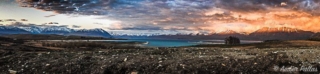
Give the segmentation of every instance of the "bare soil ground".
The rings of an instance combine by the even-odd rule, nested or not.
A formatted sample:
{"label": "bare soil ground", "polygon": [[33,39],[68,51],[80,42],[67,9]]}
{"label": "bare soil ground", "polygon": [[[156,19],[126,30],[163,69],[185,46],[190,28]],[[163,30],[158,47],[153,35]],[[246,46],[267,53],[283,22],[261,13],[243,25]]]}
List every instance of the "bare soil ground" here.
{"label": "bare soil ground", "polygon": [[[233,46],[217,45],[211,45],[192,47],[164,48],[108,48],[104,49],[98,48],[88,48],[89,50],[79,50],[75,49],[61,50],[53,50],[49,48],[44,48],[33,46],[24,45],[8,46],[0,46],[0,73],[5,74],[16,71],[19,74],[37,74],[41,73],[56,74],[135,74],[133,73],[142,74],[222,74],[220,73],[235,74],[243,73],[250,74],[281,74],[285,73],[290,74],[294,73],[299,74],[309,73],[312,74],[319,74],[320,70],[320,53],[319,42],[300,40],[302,41],[287,41],[279,43],[270,43],[247,45],[237,45]],[[295,67],[300,68],[310,66],[317,71],[291,70]]]}

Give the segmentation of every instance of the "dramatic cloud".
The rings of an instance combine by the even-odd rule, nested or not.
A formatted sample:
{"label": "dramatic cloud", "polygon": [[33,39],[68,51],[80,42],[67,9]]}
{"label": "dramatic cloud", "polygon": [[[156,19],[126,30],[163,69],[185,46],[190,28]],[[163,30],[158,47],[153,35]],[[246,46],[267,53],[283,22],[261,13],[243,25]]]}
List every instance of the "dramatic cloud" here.
{"label": "dramatic cloud", "polygon": [[38,24],[34,24],[19,22],[12,22],[11,24],[3,25],[1,26],[15,27],[30,27],[28,28],[37,27],[43,28],[54,27],[67,28],[73,27],[71,28],[77,27],[82,27],[80,26],[72,25],[74,26],[65,25],[48,25],[44,24],[40,25]]}
{"label": "dramatic cloud", "polygon": [[292,27],[312,31],[320,31],[320,28],[315,28],[319,26],[320,16],[320,11],[318,11],[320,8],[320,0],[16,0],[24,7],[32,7],[43,10],[52,11],[63,14],[70,14],[93,15],[100,15],[104,17],[98,19],[110,19],[122,21],[111,25],[107,29],[116,30],[192,30],[197,31],[201,30],[215,32],[221,31],[229,29],[234,30],[240,32],[252,32],[259,28],[264,27]]}
{"label": "dramatic cloud", "polygon": [[72,25],[72,28],[80,28],[81,26],[76,25]]}

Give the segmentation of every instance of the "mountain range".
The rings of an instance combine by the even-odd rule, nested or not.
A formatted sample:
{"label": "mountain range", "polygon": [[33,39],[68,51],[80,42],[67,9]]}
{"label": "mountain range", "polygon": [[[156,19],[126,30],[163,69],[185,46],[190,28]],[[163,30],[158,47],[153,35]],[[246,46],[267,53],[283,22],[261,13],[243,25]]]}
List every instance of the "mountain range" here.
{"label": "mountain range", "polygon": [[0,35],[15,34],[50,34],[63,35],[68,36],[72,35],[79,36],[86,36],[97,37],[112,38],[112,37],[108,32],[104,30],[99,28],[93,29],[72,29],[65,26],[56,26],[38,25],[8,25],[6,26],[0,26]]}
{"label": "mountain range", "polygon": [[290,40],[307,39],[311,37],[311,36],[316,33],[314,33],[310,31],[306,31],[295,28],[284,27],[272,28],[266,27],[262,28],[248,35],[255,38],[258,38],[260,40],[267,39],[271,40],[269,39],[273,39]]}
{"label": "mountain range", "polygon": [[[314,33],[310,31],[306,31],[295,28],[285,27],[279,27],[273,28],[267,27],[263,27],[251,33],[240,33],[232,30],[228,30],[217,33],[213,33],[206,35],[201,34],[193,35],[187,34],[189,35],[183,35],[179,34],[175,35],[159,35],[153,36],[141,37],[141,38],[162,39],[189,39],[200,40],[219,39],[223,39],[229,36],[234,36],[244,40],[275,40],[273,39],[282,40],[291,40],[308,39],[312,37],[319,37],[320,39],[320,33]],[[114,36],[112,36],[106,31],[102,29],[97,28],[95,29],[72,29],[65,26],[58,26],[38,25],[8,25],[6,26],[0,26],[0,35],[15,34],[52,34],[70,36],[70,35],[81,36],[102,37],[107,38],[111,38]]]}
{"label": "mountain range", "polygon": [[[232,30],[228,30],[217,33],[212,33],[208,35],[204,35],[200,34],[196,35],[168,35],[152,36],[148,38],[153,38],[170,39],[191,39],[200,40],[219,39],[223,39],[229,36],[234,36],[244,40],[293,40],[308,39],[312,37],[318,36],[319,33],[315,33],[310,31],[306,31],[295,28],[285,27],[278,27],[274,28],[268,27],[263,27],[251,33],[240,33]],[[319,38],[320,36],[319,34]]]}

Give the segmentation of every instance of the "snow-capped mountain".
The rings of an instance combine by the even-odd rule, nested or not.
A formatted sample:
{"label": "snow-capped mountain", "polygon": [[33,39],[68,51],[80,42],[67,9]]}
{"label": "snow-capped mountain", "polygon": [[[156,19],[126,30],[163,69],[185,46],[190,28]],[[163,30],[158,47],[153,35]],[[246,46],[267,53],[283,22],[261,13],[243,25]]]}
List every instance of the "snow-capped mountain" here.
{"label": "snow-capped mountain", "polygon": [[305,31],[295,28],[284,27],[280,27],[274,28],[265,27],[260,29],[259,29],[256,31],[248,35],[252,36],[250,37],[254,37],[256,38],[265,40],[276,39],[288,40],[295,39],[305,39],[310,38],[311,35],[314,34],[313,32],[309,31]]}
{"label": "snow-capped mountain", "polygon": [[98,28],[94,28],[96,29],[79,29],[74,31],[81,32],[86,32],[91,31],[104,33],[107,32],[105,30]]}
{"label": "snow-capped mountain", "polygon": [[34,26],[14,26],[16,27],[24,30],[32,33],[33,34],[40,34],[42,32],[43,28],[38,27]]}
{"label": "snow-capped mountain", "polygon": [[40,26],[32,25],[11,25],[7,26],[0,26],[0,35],[7,34],[50,34],[65,35],[69,35],[86,36],[103,37],[107,38],[111,38],[112,36],[106,31],[102,29],[85,29],[77,30],[71,29],[65,26],[44,26],[38,25]]}
{"label": "snow-capped mountain", "polygon": [[65,35],[70,33],[74,31],[75,30],[62,26],[52,26],[50,27],[44,27],[42,31],[41,30],[41,34],[52,34]]}
{"label": "snow-capped mountain", "polygon": [[225,30],[227,31],[223,31],[216,34],[222,35],[226,35],[235,34],[241,34],[237,32],[232,30]]}
{"label": "snow-capped mountain", "polygon": [[30,32],[16,27],[10,27],[4,26],[0,26],[0,34],[32,34]]}
{"label": "snow-capped mountain", "polygon": [[102,29],[98,28],[95,29],[82,29],[76,30],[68,34],[69,35],[86,36],[101,37],[112,37],[109,33]]}

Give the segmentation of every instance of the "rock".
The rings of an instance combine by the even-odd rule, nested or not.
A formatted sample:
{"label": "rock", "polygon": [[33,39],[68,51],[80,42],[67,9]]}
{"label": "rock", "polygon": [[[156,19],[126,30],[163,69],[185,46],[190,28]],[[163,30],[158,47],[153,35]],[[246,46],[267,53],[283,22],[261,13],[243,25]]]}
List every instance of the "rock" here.
{"label": "rock", "polygon": [[223,66],[227,66],[225,64],[221,64]]}
{"label": "rock", "polygon": [[125,58],[124,61],[125,63],[127,60],[127,58]]}
{"label": "rock", "polygon": [[50,64],[46,64],[46,66],[50,66]]}
{"label": "rock", "polygon": [[138,74],[138,72],[134,71],[129,74]]}
{"label": "rock", "polygon": [[18,72],[13,70],[8,70],[10,74],[16,74]]}

